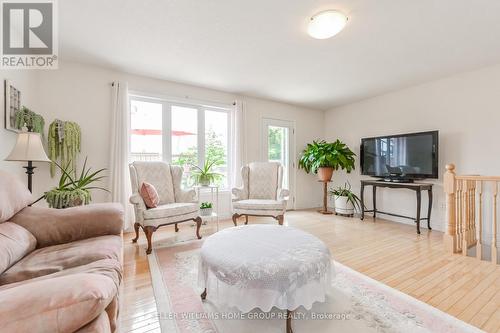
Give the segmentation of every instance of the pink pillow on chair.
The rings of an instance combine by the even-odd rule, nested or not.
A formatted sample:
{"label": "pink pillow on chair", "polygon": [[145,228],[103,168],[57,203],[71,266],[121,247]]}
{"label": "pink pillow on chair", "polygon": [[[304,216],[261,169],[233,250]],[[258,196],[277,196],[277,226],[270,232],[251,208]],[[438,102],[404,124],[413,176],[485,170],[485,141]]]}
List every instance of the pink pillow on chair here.
{"label": "pink pillow on chair", "polygon": [[158,206],[159,202],[159,197],[157,192],[155,188],[152,184],[145,182],[143,182],[143,183],[140,190],[140,194],[144,201],[147,208],[155,208]]}

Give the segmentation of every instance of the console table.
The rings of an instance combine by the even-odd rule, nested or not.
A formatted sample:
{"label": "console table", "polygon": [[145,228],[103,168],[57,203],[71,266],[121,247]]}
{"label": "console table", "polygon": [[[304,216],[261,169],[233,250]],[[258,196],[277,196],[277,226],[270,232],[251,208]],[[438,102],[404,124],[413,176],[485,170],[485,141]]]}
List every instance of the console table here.
{"label": "console table", "polygon": [[[361,215],[360,219],[363,220],[365,212],[366,213],[372,212],[375,219],[377,213],[399,217],[414,220],[416,223],[417,229],[417,233],[420,234],[420,220],[427,220],[428,229],[431,230],[430,222],[433,196],[432,189],[433,184],[427,183],[400,183],[376,180],[361,180],[361,191],[360,195],[361,199]],[[416,192],[417,208],[416,217],[406,216],[377,210],[376,205],[376,191],[377,187],[393,188],[398,189],[408,189]],[[364,199],[364,190],[365,186],[372,186],[373,196],[373,210],[365,210]],[[428,201],[429,199],[427,217],[425,218],[421,218],[421,191],[428,191]]]}

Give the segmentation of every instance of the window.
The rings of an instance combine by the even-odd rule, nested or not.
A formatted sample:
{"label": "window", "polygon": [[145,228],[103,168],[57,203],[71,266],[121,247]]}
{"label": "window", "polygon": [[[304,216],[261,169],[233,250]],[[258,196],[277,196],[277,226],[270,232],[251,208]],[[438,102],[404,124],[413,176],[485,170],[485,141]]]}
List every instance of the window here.
{"label": "window", "polygon": [[202,168],[205,162],[213,163],[212,171],[219,175],[216,184],[223,188],[229,188],[229,170],[228,166],[229,146],[230,107],[225,108],[202,105],[179,103],[158,99],[139,96],[130,96],[131,128],[131,152],[130,157],[131,161],[163,161],[182,166],[184,171],[183,178],[183,186],[195,185],[191,175],[196,166]]}
{"label": "window", "polygon": [[131,159],[134,161],[161,161],[162,159],[162,103],[148,102],[134,98],[130,103],[131,121]]}

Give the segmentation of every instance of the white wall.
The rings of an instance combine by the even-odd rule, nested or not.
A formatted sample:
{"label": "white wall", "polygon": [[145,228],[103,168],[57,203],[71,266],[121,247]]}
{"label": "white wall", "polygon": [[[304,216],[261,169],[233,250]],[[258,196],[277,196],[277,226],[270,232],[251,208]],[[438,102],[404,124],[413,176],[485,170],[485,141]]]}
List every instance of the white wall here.
{"label": "white wall", "polygon": [[[240,97],[235,95],[203,88],[166,81],[153,79],[88,65],[61,62],[58,70],[30,72],[33,74],[19,74],[22,71],[2,72],[2,79],[7,78],[17,82],[23,93],[23,103],[33,102],[33,109],[45,117],[47,125],[55,119],[76,121],[82,127],[82,159],[88,155],[90,165],[95,168],[109,167],[109,130],[110,126],[111,82],[120,80],[129,82],[129,90],[186,98],[227,103],[231,103],[238,98],[243,100],[246,112],[245,119],[246,161],[260,160],[260,136],[261,118],[266,117],[292,121],[296,122],[296,154],[300,153],[306,143],[323,135],[324,112],[256,98]],[[297,189],[296,208],[319,207],[321,200],[321,192],[315,185],[315,178],[298,170],[296,177]],[[15,135],[4,130],[2,125],[0,132],[0,169],[19,170],[7,162],[2,161],[12,147]],[[54,184],[55,180],[50,179],[48,165],[39,164],[34,181],[35,193],[40,194]],[[107,201],[107,195],[97,192],[94,196],[95,201]]]}
{"label": "white wall", "polygon": [[[467,174],[500,175],[500,65],[461,74],[336,108],[326,112],[325,135],[328,140],[339,138],[344,141],[359,155],[360,138],[365,137],[431,130],[440,130],[440,156],[439,160],[440,180],[431,181],[436,184],[434,188],[434,204],[432,224],[436,229],[443,230],[445,214],[444,209],[444,198],[442,184],[442,175],[446,163],[456,163],[458,174]],[[416,211],[414,193],[403,190],[380,189],[377,205],[380,209],[406,215],[414,215]],[[344,173],[337,173],[334,177],[337,185],[349,180],[355,189],[359,189],[360,172],[358,162],[356,171],[348,176]],[[368,206],[371,207],[371,192],[368,188],[366,195]],[[401,220],[406,223],[414,223],[408,220]],[[428,198],[424,194],[423,203]]]}

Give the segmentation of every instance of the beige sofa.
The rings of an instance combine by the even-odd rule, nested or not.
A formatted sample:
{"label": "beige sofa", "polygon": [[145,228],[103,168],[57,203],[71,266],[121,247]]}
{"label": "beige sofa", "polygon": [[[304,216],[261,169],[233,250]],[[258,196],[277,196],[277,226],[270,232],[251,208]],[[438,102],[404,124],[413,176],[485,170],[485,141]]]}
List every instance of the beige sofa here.
{"label": "beige sofa", "polygon": [[0,172],[0,332],[115,332],[117,324],[119,288],[122,276],[122,242],[123,210],[120,204],[97,204],[62,210],[27,206],[33,200],[25,186],[14,177]]}

